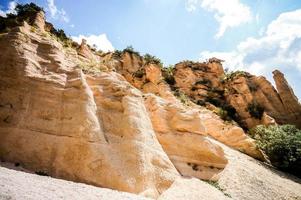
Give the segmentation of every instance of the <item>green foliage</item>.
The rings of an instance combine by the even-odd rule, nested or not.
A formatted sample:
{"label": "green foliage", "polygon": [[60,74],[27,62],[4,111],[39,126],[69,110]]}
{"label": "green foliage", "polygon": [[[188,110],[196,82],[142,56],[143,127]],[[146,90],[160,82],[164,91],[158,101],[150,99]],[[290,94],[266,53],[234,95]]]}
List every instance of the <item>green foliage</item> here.
{"label": "green foliage", "polygon": [[112,58],[119,59],[120,59],[122,55],[122,51],[118,50],[116,50],[114,51],[112,56],[114,57]]}
{"label": "green foliage", "polygon": [[[6,18],[2,17],[0,17],[0,32],[4,32],[9,30],[10,28],[21,25],[23,21],[25,21],[32,25],[37,13],[41,11],[45,12],[44,11],[42,7],[40,7],[33,3],[28,3],[30,4],[17,4],[15,9],[16,11],[16,15],[14,14],[8,14]],[[65,46],[72,46],[72,40],[68,38],[63,30],[61,29],[55,30],[57,29],[53,28],[50,31],[51,34],[55,36],[57,40],[63,44]],[[36,32],[36,28],[35,27],[31,27],[31,32]]]}
{"label": "green foliage", "polygon": [[15,9],[17,13],[18,16],[32,16],[32,15],[37,13],[41,11],[45,12],[44,11],[43,8],[38,6],[37,5],[33,3],[28,3],[30,4],[17,4]]}
{"label": "green foliage", "polygon": [[23,21],[27,21],[30,24],[32,24],[33,20],[38,12],[43,11],[43,9],[35,4],[33,3],[29,3],[31,4],[17,4],[15,10],[16,10],[16,14],[12,14],[12,13],[6,15],[8,16],[4,17],[1,17],[0,15],[0,32],[6,32],[10,30],[12,28],[21,25]]}
{"label": "green foliage", "polygon": [[34,18],[38,12],[43,11],[43,9],[35,4],[33,3],[29,3],[31,4],[17,4],[15,10],[16,10],[16,14],[7,14],[7,16],[5,17],[1,17],[0,15],[0,32],[6,32],[10,30],[12,28],[16,26],[20,26],[21,25],[23,21],[27,21],[30,24],[32,24]]}
{"label": "green foliage", "polygon": [[160,59],[155,56],[153,56],[149,54],[145,54],[143,57],[144,60],[146,65],[149,64],[155,64],[160,66],[161,67],[162,67],[162,63]]}
{"label": "green foliage", "polygon": [[166,82],[167,83],[170,85],[174,85],[176,83],[173,72],[174,72],[174,68],[175,69],[173,65],[169,65],[168,67],[164,67],[162,70],[162,74],[164,78],[164,79]]}
{"label": "green foliage", "polygon": [[260,105],[255,101],[254,101],[250,103],[249,102],[247,109],[247,110],[250,114],[253,117],[257,119],[261,119],[263,115],[264,111],[264,107],[263,107]]}
{"label": "green foliage", "polygon": [[67,36],[64,31],[65,30],[60,29],[56,30],[57,29],[53,28],[50,31],[50,32],[57,40],[58,41],[62,43],[65,47],[72,47],[72,40],[68,37]]}
{"label": "green foliage", "polygon": [[135,55],[140,56],[140,53],[139,52],[134,50],[134,48],[130,45],[131,46],[127,46],[123,51],[123,53],[127,52],[131,54],[137,54]]}
{"label": "green foliage", "polygon": [[231,81],[240,76],[248,77],[252,76],[247,72],[243,71],[232,71],[228,73],[225,73],[225,76],[224,76],[222,81]]}
{"label": "green foliage", "polygon": [[186,96],[185,93],[184,93],[178,89],[174,91],[174,95],[185,105],[188,105],[190,100],[188,99],[190,98]]}
{"label": "green foliage", "polygon": [[270,159],[271,163],[275,166],[285,171],[287,171],[300,177],[301,177],[301,130],[297,129],[294,125],[274,125],[266,127],[266,126],[261,125],[251,130],[251,134],[255,139],[257,144],[267,155]]}
{"label": "green foliage", "polygon": [[222,119],[227,121],[231,121],[231,119],[229,119],[228,112],[225,110],[221,108],[219,108],[217,113],[220,117]]}

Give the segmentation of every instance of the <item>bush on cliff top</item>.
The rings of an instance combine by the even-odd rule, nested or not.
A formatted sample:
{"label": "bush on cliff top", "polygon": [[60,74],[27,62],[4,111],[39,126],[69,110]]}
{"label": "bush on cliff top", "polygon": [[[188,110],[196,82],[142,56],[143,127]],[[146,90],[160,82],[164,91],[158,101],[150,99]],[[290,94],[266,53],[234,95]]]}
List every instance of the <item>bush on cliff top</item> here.
{"label": "bush on cliff top", "polygon": [[135,55],[140,56],[140,53],[133,48],[133,46],[129,45],[131,46],[127,46],[122,52],[123,53],[127,52],[131,54],[137,54]]}
{"label": "bush on cliff top", "polygon": [[11,13],[7,14],[7,16],[5,17],[1,17],[0,15],[0,32],[5,32],[9,31],[10,28],[21,25],[21,24],[23,21],[27,21],[30,25],[32,23],[33,19],[38,12],[43,11],[43,8],[38,6],[37,5],[33,3],[28,3],[30,4],[17,4],[15,9],[16,13],[17,14]]}
{"label": "bush on cliff top", "polygon": [[144,55],[143,58],[145,62],[145,64],[155,64],[160,66],[161,67],[162,67],[162,63],[160,59],[155,56],[151,55],[147,53],[147,54]]}
{"label": "bush on cliff top", "polygon": [[[25,21],[29,24],[32,25],[37,13],[41,11],[45,12],[44,11],[42,7],[40,7],[33,3],[28,3],[30,4],[17,4],[15,9],[16,13],[17,14],[13,14],[11,13],[6,15],[8,16],[4,17],[0,17],[0,32],[5,32],[10,30],[8,29],[18,26],[22,25],[22,22]],[[52,34],[56,37],[58,41],[62,42],[64,46],[70,46],[72,42],[72,40],[66,36],[65,32],[61,29],[55,30],[57,29],[53,28],[50,31],[51,35]]]}
{"label": "bush on cliff top", "polygon": [[248,77],[252,76],[247,72],[243,71],[230,71],[232,72],[225,73],[225,74],[222,81],[231,81],[235,79],[240,76]]}
{"label": "bush on cliff top", "polygon": [[167,83],[171,86],[173,86],[176,82],[174,76],[174,69],[175,69],[173,65],[170,65],[167,67],[162,68],[162,74],[164,78],[164,79],[166,82]]}
{"label": "bush on cliff top", "polygon": [[301,177],[301,130],[297,129],[294,125],[274,125],[266,127],[266,126],[261,125],[252,129],[250,133],[255,139],[257,144],[267,155],[270,159],[271,163],[275,166],[280,169],[291,173]]}

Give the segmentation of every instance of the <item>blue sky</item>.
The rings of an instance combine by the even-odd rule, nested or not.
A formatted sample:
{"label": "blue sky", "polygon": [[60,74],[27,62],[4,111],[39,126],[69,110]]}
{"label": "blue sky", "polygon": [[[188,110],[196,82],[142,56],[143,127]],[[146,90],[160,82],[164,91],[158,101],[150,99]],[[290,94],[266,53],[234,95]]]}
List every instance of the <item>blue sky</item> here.
{"label": "blue sky", "polygon": [[[47,20],[53,23],[55,27],[64,29],[67,34],[77,39],[87,36],[89,42],[96,43],[100,49],[106,50],[114,48],[122,49],[130,45],[142,53],[150,53],[160,58],[166,65],[173,64],[185,59],[196,60],[203,60],[215,55],[225,60],[225,66],[232,70],[241,69],[249,71],[258,75],[264,75],[271,79],[271,71],[277,68],[284,72],[289,82],[293,87],[297,96],[301,97],[301,1],[297,0],[87,0],[83,1],[65,0],[38,0],[34,1],[18,0],[18,3],[33,2],[43,7],[47,13]],[[8,12],[12,1],[1,0],[0,7],[3,13]]]}

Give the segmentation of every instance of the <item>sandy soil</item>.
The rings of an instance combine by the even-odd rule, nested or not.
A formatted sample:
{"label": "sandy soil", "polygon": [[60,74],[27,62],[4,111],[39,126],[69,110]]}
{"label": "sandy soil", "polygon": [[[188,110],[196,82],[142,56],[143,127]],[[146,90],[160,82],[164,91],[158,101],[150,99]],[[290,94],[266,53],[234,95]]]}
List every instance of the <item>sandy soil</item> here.
{"label": "sandy soil", "polygon": [[258,161],[244,154],[230,148],[220,143],[219,143],[223,148],[226,154],[226,156],[229,160],[228,164],[222,173],[221,177],[219,181],[219,185],[225,190],[225,192],[231,195],[232,199],[243,200],[301,200],[301,180],[291,175],[281,172],[266,164]]}
{"label": "sandy soil", "polygon": [[108,189],[95,187],[90,185],[57,179],[46,176],[41,176],[34,174],[26,172],[23,168],[19,167],[14,167],[13,165],[6,163],[0,163],[0,200],[35,200],[39,199],[48,200],[64,199],[73,200],[81,200],[85,199],[94,200],[125,200],[129,199],[134,200],[147,200],[147,198],[128,193],[120,192]]}

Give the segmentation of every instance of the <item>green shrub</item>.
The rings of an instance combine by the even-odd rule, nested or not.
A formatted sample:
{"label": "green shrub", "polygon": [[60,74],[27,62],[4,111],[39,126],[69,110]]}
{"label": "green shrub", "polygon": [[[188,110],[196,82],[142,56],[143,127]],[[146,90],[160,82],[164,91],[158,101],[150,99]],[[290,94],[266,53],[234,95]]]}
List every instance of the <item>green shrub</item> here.
{"label": "green shrub", "polygon": [[175,69],[173,65],[170,65],[167,67],[162,68],[162,74],[164,78],[164,79],[166,82],[167,83],[170,85],[174,85],[176,83],[173,72],[174,72],[174,68]]}
{"label": "green shrub", "polygon": [[69,38],[67,36],[64,31],[65,30],[60,29],[56,30],[55,28],[52,28],[50,31],[51,34],[55,36],[57,40],[63,44],[65,46],[72,46],[72,40]]}
{"label": "green shrub", "polygon": [[231,121],[231,120],[228,115],[228,112],[225,110],[221,108],[219,108],[217,113],[220,117],[222,119],[227,121]]}
{"label": "green shrub", "polygon": [[30,4],[17,4],[15,10],[16,11],[18,16],[27,16],[29,17],[41,11],[44,11],[42,7],[40,7],[33,3],[28,3]]}
{"label": "green shrub", "polygon": [[153,56],[149,54],[145,54],[143,57],[143,58],[145,62],[145,64],[155,64],[160,66],[161,67],[162,67],[162,63],[160,59],[155,56]]}
{"label": "green shrub", "polygon": [[231,81],[240,76],[248,77],[252,77],[251,76],[248,72],[242,71],[232,71],[228,73],[225,73],[224,78],[223,76],[223,81]]}
{"label": "green shrub", "polygon": [[130,45],[131,46],[127,46],[123,51],[123,53],[127,52],[131,54],[137,54],[135,55],[140,56],[140,53],[139,52],[134,50],[134,48]]}
{"label": "green shrub", "polygon": [[33,3],[28,3],[30,4],[17,4],[15,10],[16,10],[16,14],[12,14],[12,13],[6,15],[8,16],[4,17],[1,17],[0,15],[0,32],[5,32],[9,31],[12,27],[19,26],[21,25],[23,21],[27,21],[31,26],[33,21],[33,20],[38,12],[43,11],[43,8],[40,7]]}
{"label": "green shrub", "polygon": [[264,108],[255,101],[254,101],[250,103],[249,102],[247,109],[247,110],[250,114],[253,117],[257,119],[261,119],[263,115],[264,111]]}
{"label": "green shrub", "polygon": [[185,96],[187,95],[181,91],[177,89],[177,90],[174,91],[174,94],[184,105],[188,105],[189,103],[189,97]]}
{"label": "green shrub", "polygon": [[117,59],[121,58],[122,54],[122,51],[118,50],[115,50],[113,53],[112,57],[116,59]]}
{"label": "green shrub", "polygon": [[253,129],[250,132],[256,141],[257,145],[265,152],[270,159],[271,163],[275,166],[280,169],[291,173],[301,177],[301,130],[297,129],[294,125],[274,125],[266,127],[267,126],[260,125]]}

